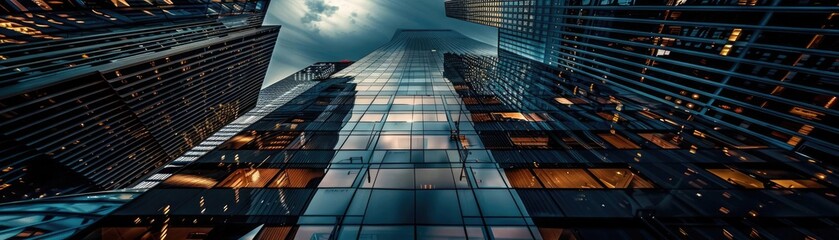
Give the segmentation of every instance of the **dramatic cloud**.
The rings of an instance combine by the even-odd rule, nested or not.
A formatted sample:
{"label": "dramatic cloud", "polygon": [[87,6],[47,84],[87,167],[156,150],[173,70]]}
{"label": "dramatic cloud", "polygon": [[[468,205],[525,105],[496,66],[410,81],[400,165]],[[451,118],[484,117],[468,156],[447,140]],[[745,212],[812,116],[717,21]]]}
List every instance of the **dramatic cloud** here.
{"label": "dramatic cloud", "polygon": [[387,0],[298,0],[296,1],[273,1],[265,21],[266,25],[282,25],[272,62],[269,67],[268,74],[263,86],[267,86],[315,62],[322,61],[357,60],[389,40],[395,30],[401,28],[436,29],[452,29],[474,39],[495,45],[497,40],[497,31],[493,28],[449,18],[444,15],[444,0],[403,0],[399,1]]}
{"label": "dramatic cloud", "polygon": [[324,0],[306,0],[305,3],[307,11],[304,15],[300,20],[302,24],[307,25],[315,31],[320,31],[319,27],[317,23],[321,21],[325,17],[329,17],[336,13],[339,8],[338,6],[330,5]]}

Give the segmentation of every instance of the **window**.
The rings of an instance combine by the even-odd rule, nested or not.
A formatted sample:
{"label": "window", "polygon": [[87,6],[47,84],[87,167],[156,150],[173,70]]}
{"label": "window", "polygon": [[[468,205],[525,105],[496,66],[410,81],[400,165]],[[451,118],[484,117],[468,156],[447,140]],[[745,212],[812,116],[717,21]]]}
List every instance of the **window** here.
{"label": "window", "polygon": [[346,189],[319,189],[310,202],[306,210],[305,215],[328,215],[332,216],[344,214],[353,196],[354,190]]}
{"label": "window", "polygon": [[277,176],[270,186],[280,188],[298,188],[315,187],[318,185],[312,186],[310,185],[319,181],[316,181],[324,176],[324,170],[320,169],[286,169],[279,174]]}
{"label": "window", "polygon": [[411,137],[408,135],[380,135],[377,145],[377,149],[411,149]]}
{"label": "window", "polygon": [[482,213],[486,217],[521,217],[521,214],[509,190],[505,189],[480,189],[474,191]]}
{"label": "window", "polygon": [[295,235],[294,240],[302,240],[323,239],[329,239],[333,229],[333,226],[300,226],[297,230]]}
{"label": "window", "polygon": [[542,136],[515,135],[514,135],[510,135],[510,139],[513,144],[518,147],[529,148],[544,148],[548,147],[550,138],[544,135]]}
{"label": "window", "polygon": [[[373,183],[373,188],[382,188],[405,189],[414,189],[414,169],[370,169],[368,174],[370,175],[369,177]],[[366,182],[367,175],[365,178],[364,186],[369,188],[370,184]]]}
{"label": "window", "polygon": [[[417,226],[417,235],[418,239],[467,239],[466,234],[463,227],[456,226]],[[471,235],[469,239],[481,239]],[[460,219],[460,215],[456,218]]]}
{"label": "window", "polygon": [[761,182],[747,175],[736,170],[730,169],[706,169],[710,172],[720,178],[734,185],[746,188],[764,188],[764,184]]}
{"label": "window", "polygon": [[638,135],[656,145],[664,149],[678,149],[679,147],[677,143],[675,143],[667,139],[674,139],[675,135],[671,134],[651,133],[640,133]]}
{"label": "window", "polygon": [[494,238],[492,239],[533,239],[529,229],[527,227],[519,226],[492,226],[490,231]]}
{"label": "window", "polygon": [[383,116],[383,114],[377,113],[367,113],[363,115],[363,117],[359,120],[362,122],[380,122]]}
{"label": "window", "polygon": [[522,169],[504,169],[505,174],[510,181],[511,186],[514,188],[541,188],[542,186],[537,178],[531,173],[529,169],[520,168]]}
{"label": "window", "polygon": [[378,96],[373,102],[373,104],[388,104],[390,101],[390,96]]}
{"label": "window", "polygon": [[602,188],[598,182],[582,169],[534,169],[538,177],[547,188]]}
{"label": "window", "polygon": [[414,121],[413,115],[410,113],[389,113],[387,117],[387,122],[410,122]]}
{"label": "window", "polygon": [[775,179],[770,181],[776,184],[780,187],[787,188],[825,188],[825,186],[820,184],[817,182],[812,180],[802,179],[794,179],[788,180],[779,179]]}
{"label": "window", "polygon": [[610,144],[616,148],[619,149],[638,149],[641,147],[636,144],[630,140],[616,133],[617,134],[603,133],[598,133],[600,134],[596,134],[605,140]]}
{"label": "window", "polygon": [[504,180],[496,168],[486,169],[477,168],[472,170],[473,176],[478,187],[483,188],[506,188],[507,186]]}
{"label": "window", "polygon": [[461,170],[458,168],[427,168],[421,169],[415,169],[416,173],[415,185],[416,189],[447,189],[468,187],[466,179],[461,180],[458,175]]}
{"label": "window", "polygon": [[175,174],[165,180],[163,184],[176,187],[184,187],[207,188],[211,188],[217,184],[217,180],[215,179],[197,175],[187,174]]}
{"label": "window", "polygon": [[[413,226],[363,226],[360,235],[359,239],[413,239],[414,235]],[[354,237],[349,239],[355,239]]]}
{"label": "window", "polygon": [[238,188],[253,188],[264,187],[279,171],[279,169],[238,169],[232,173],[218,185],[219,187]]}
{"label": "window", "polygon": [[447,225],[462,224],[462,218],[460,208],[458,202],[457,194],[455,190],[437,190],[433,191],[416,191],[416,215],[417,224],[432,224]]}
{"label": "window", "polygon": [[496,119],[503,120],[524,121],[528,121],[528,120],[522,113],[516,112],[499,112],[495,113],[491,113]]}
{"label": "window", "polygon": [[653,184],[632,172],[627,169],[613,168],[607,169],[587,169],[596,177],[608,188],[654,188]]}
{"label": "window", "polygon": [[[364,219],[364,224],[414,224],[414,217],[415,201],[414,190],[382,190],[373,190],[371,194],[368,206]],[[402,238],[380,238],[383,239],[404,239]],[[408,233],[413,235],[412,230]]]}
{"label": "window", "polygon": [[359,96],[355,98],[354,103],[356,105],[363,105],[370,104],[373,102],[374,98],[375,97],[369,96]]}
{"label": "window", "polygon": [[367,149],[370,140],[370,136],[368,135],[352,135],[348,137],[347,138],[345,142],[341,148],[343,150],[360,150]]}
{"label": "window", "polygon": [[327,171],[320,183],[318,187],[320,188],[341,187],[351,187],[355,181],[360,171],[359,169],[340,169],[332,168]]}
{"label": "window", "polygon": [[403,96],[399,96],[395,97],[393,104],[397,104],[412,105],[414,104],[414,98],[410,96],[407,97]]}

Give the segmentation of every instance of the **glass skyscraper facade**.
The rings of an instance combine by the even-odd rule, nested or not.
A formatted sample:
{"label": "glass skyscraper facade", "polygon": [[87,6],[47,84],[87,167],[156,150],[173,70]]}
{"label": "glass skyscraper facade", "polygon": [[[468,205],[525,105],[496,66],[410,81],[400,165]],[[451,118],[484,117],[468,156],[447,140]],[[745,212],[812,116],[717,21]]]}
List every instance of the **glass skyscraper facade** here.
{"label": "glass skyscraper facade", "polygon": [[318,83],[316,80],[323,80],[353,63],[349,61],[342,61],[340,62],[319,62],[311,65],[287,77],[260,90],[259,97],[255,107],[232,122],[226,125],[205,140],[176,159],[158,170],[143,181],[130,188],[134,189],[147,189],[155,186],[186,166],[214,149],[244,129],[288,102]]}
{"label": "glass skyscraper facade", "polygon": [[387,43],[345,69],[324,79],[216,147],[75,237],[83,239],[672,239],[828,239],[839,234],[835,220],[839,214],[834,173],[816,162],[770,142],[752,138],[740,128],[717,126],[707,119],[685,119],[669,105],[608,83],[569,81],[557,69],[533,58],[498,49],[449,30],[398,30]]}
{"label": "glass skyscraper facade", "polygon": [[36,0],[7,0],[0,2],[0,34],[0,45],[11,45],[81,37],[91,37],[95,35],[123,31],[132,28],[142,28],[170,26],[179,23],[195,23],[224,16],[255,14],[266,11],[269,1],[259,0],[218,1],[208,0],[54,0],[50,1]]}
{"label": "glass skyscraper facade", "polygon": [[141,180],[152,172],[178,157],[254,106],[279,32],[279,26],[262,26],[268,0],[228,1],[179,0],[153,1],[25,1],[9,0],[0,3],[0,60],[0,164],[0,201],[6,201],[126,187]]}
{"label": "glass skyscraper facade", "polygon": [[603,82],[669,105],[686,119],[703,118],[720,126],[739,129],[759,138],[834,165],[839,148],[834,139],[839,135],[839,130],[834,123],[837,117],[837,81],[839,74],[837,22],[839,18],[839,7],[835,0],[792,1],[776,0],[687,1],[683,0],[662,1],[522,0],[448,0],[446,4],[447,16],[499,28],[499,48],[552,67],[563,80],[579,82]]}

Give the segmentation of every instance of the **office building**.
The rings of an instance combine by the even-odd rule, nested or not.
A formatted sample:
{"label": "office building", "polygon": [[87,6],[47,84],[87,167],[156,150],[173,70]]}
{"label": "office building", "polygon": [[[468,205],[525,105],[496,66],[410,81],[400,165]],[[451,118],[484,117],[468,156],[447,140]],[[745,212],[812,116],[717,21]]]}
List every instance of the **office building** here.
{"label": "office building", "polygon": [[548,0],[448,0],[445,4],[448,17],[499,28],[499,49],[551,66],[563,80],[575,82],[603,82],[649,98],[683,112],[683,118],[702,118],[724,128],[738,128],[753,137],[790,149],[827,164],[836,165],[835,156],[839,155],[839,146],[835,140],[839,133],[836,123],[839,70],[837,46],[839,39],[836,23],[839,18],[839,8],[834,1],[775,1],[743,0],[719,1],[630,1]]}
{"label": "office building", "polygon": [[85,239],[581,239],[825,239],[839,234],[835,221],[839,213],[835,191],[836,175],[792,151],[759,139],[740,138],[750,133],[699,119],[685,119],[669,105],[608,83],[583,83],[565,80],[556,69],[529,57],[502,51],[449,30],[398,30],[388,42],[355,63],[315,85],[257,121],[124,206],[74,237]]}
{"label": "office building", "polygon": [[220,17],[241,15],[258,14],[266,10],[269,2],[260,0],[222,1],[176,0],[116,0],[112,1],[100,0],[80,0],[76,1],[62,0],[51,1],[29,0],[7,0],[0,3],[0,9],[3,13],[0,23],[0,45],[14,45],[82,37],[87,37],[92,40],[97,40],[96,35],[146,28],[171,26],[183,23],[195,23]]}
{"label": "office building", "polygon": [[277,37],[279,26],[261,26],[268,1],[256,0],[229,2],[195,1],[36,1],[32,2],[11,0],[0,4],[8,13],[0,23],[0,122],[1,143],[0,202],[90,191],[113,189],[130,186],[184,153],[224,126],[254,107]]}
{"label": "office building", "polygon": [[173,174],[217,147],[244,129],[267,115],[296,97],[318,83],[318,82],[347,67],[353,63],[350,61],[343,61],[339,62],[319,62],[311,65],[287,77],[260,90],[259,98],[255,107],[232,122],[223,127],[211,136],[176,159],[157,171],[141,182],[130,188],[134,189],[145,189],[153,187],[165,180]]}

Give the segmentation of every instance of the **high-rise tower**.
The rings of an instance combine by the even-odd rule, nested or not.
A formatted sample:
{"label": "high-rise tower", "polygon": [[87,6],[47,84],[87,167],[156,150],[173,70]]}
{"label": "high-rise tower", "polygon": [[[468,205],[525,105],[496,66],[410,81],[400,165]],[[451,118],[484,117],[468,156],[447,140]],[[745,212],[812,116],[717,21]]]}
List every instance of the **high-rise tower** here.
{"label": "high-rise tower", "polygon": [[0,4],[7,13],[0,15],[0,106],[0,151],[3,170],[0,176],[0,200],[4,201],[95,190],[112,189],[127,186],[180,155],[254,106],[276,41],[279,27],[261,25],[269,1],[257,0],[216,2],[187,0],[145,1],[11,1]]}
{"label": "high-rise tower", "polygon": [[499,48],[555,68],[560,78],[582,82],[604,82],[670,105],[675,112],[682,112],[687,119],[697,115],[722,127],[738,128],[754,136],[835,165],[835,156],[839,154],[839,146],[835,140],[839,133],[836,123],[838,115],[839,75],[839,33],[836,25],[839,20],[839,7],[835,1],[736,0],[724,1],[645,1],[531,0],[512,1],[500,0],[449,0],[445,3],[447,16],[499,28]]}

